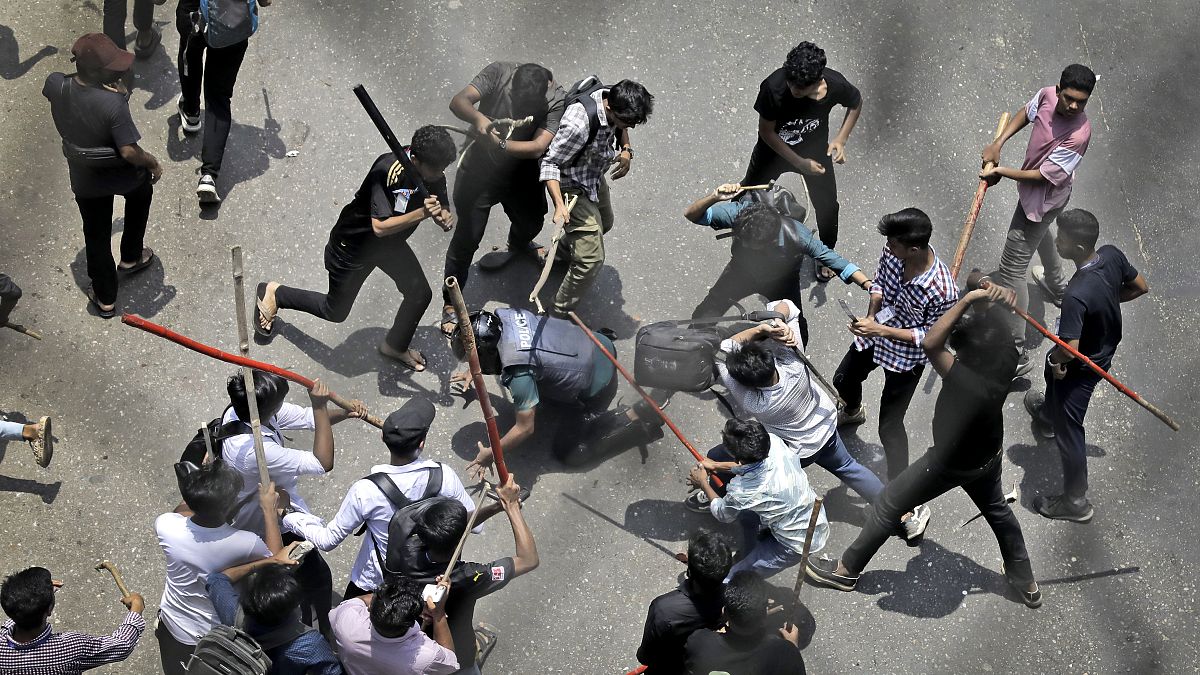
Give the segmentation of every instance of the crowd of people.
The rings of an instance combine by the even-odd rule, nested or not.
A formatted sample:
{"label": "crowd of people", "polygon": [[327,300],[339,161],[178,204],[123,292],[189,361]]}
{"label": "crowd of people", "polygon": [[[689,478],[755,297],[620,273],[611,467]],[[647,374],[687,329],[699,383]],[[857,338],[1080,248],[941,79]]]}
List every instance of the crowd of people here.
{"label": "crowd of people", "polygon": [[[1061,312],[1057,335],[1072,348],[1054,347],[1044,362],[1045,387],[1032,389],[1024,401],[1041,436],[1055,441],[1062,459],[1063,493],[1037,496],[1036,511],[1049,519],[1091,520],[1083,419],[1099,376],[1076,357],[1079,353],[1107,369],[1121,339],[1121,304],[1148,292],[1148,284],[1120,250],[1100,243],[1100,223],[1090,212],[1066,207],[1092,132],[1085,108],[1097,80],[1087,66],[1069,64],[1057,84],[1038,90],[982,155],[982,181],[1016,180],[1019,198],[995,272],[974,271],[962,285],[930,244],[934,224],[915,206],[881,216],[876,230],[884,245],[872,272],[838,254],[839,206],[835,173],[863,108],[864,94],[812,42],[801,42],[760,85],[758,137],[741,182],[722,184],[684,209],[686,220],[732,234],[731,258],[692,313],[692,326],[706,326],[746,296],[763,294],[776,318],[722,334],[714,376],[733,412],[706,458],[689,470],[686,506],[717,521],[689,538],[684,582],[650,604],[637,657],[647,673],[803,673],[798,628],[771,623],[768,577],[795,566],[815,584],[848,592],[889,537],[920,543],[939,495],[961,486],[994,531],[1015,597],[1032,609],[1043,602],[1019,522],[1001,488],[1003,409],[1014,379],[1032,370],[1036,358],[1012,309],[1028,306],[1027,274]],[[483,480],[496,463],[496,450],[481,442],[467,469],[473,489],[447,464],[425,455],[425,441],[437,417],[432,401],[410,398],[383,420],[378,466],[350,485],[339,508],[326,512],[304,499],[304,477],[332,473],[339,453],[333,427],[368,415],[362,401],[330,411],[328,387],[316,379],[305,407],[289,401],[289,381],[270,372],[228,379],[228,405],[174,466],[182,502],[153,525],[167,565],[154,628],[163,673],[477,673],[497,640],[495,630],[474,621],[475,602],[539,567],[538,547],[521,511],[531,492],[509,477],[488,489]],[[459,153],[445,126],[421,126],[400,158],[390,152],[378,156],[332,228],[323,255],[329,286],[324,294],[263,280],[257,287],[253,327],[267,341],[282,309],[345,322],[366,279],[377,267],[392,279],[403,298],[379,353],[416,372],[428,365],[412,338],[434,295],[408,238],[425,219],[454,234],[445,254],[444,272],[465,285],[494,205],[510,218],[506,256],[552,266],[554,249],[535,241],[549,212],[565,273],[547,314],[512,306],[460,316],[447,294],[439,323],[460,361],[469,359],[461,333],[470,324],[482,373],[497,376],[511,397],[516,420],[500,437],[504,451],[520,449],[548,416],[559,424],[551,445],[555,460],[575,467],[663,437],[655,405],[616,406],[615,334],[587,331],[568,320],[595,282],[615,222],[607,183],[629,174],[634,154],[630,131],[650,119],[655,97],[628,78],[608,86],[592,76],[566,87],[541,63],[495,62],[450,98],[449,110],[471,128],[450,195],[446,173]],[[160,48],[150,0],[134,0],[135,52],[125,51],[125,0],[105,0],[104,32],[82,35],[72,48],[78,73],[51,73],[44,86],[84,226],[90,303],[101,318],[117,314],[120,279],[145,269],[157,259],[143,239],[161,163],[139,146],[125,87],[134,61]],[[34,567],[7,576],[0,597],[8,621],[0,631],[0,674],[75,673],[129,657],[146,626],[140,594],[122,596],[128,612],[110,636],[54,631],[49,623],[59,584],[46,568]],[[180,94],[177,110],[184,133],[203,133],[197,200],[203,206],[220,202],[220,171],[231,122],[230,98],[253,28],[238,40],[197,0],[178,1]],[[837,278],[866,292],[864,316],[850,316],[848,347],[828,385],[806,357],[810,337],[801,295],[804,258],[812,258],[818,283]],[[868,503],[866,525],[838,557],[822,556],[831,528],[805,472],[814,463],[836,476]],[[840,431],[869,417],[862,385],[877,368],[884,379],[876,413],[887,476],[879,476],[849,453]],[[933,447],[910,462],[907,411],[927,365],[943,379],[932,419]],[[502,513],[513,531],[513,553],[478,563],[461,559],[461,542]],[[40,466],[50,464],[54,439],[49,416],[35,422],[0,422],[0,439],[28,441]],[[359,548],[338,601],[324,553],[356,535]],[[801,201],[773,182],[786,172],[800,173],[816,220],[810,231]],[[1033,127],[1020,167],[1002,164],[1003,145],[1026,126]],[[126,198],[120,262],[109,251],[116,195]],[[7,324],[22,291],[0,274],[0,324]],[[290,448],[286,430],[312,431],[312,448]],[[449,377],[459,394],[473,386],[465,369]],[[830,112],[839,105],[847,112],[831,139]],[[737,522],[740,538],[728,538],[721,524]]]}

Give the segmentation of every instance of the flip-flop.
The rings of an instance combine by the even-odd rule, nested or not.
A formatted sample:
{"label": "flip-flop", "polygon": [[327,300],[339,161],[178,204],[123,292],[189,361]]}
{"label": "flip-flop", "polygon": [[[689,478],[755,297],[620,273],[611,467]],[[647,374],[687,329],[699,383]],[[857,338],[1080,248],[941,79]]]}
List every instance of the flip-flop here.
{"label": "flip-flop", "polygon": [[148,45],[142,46],[135,41],[134,50],[135,58],[141,60],[149,58],[157,49],[161,43],[162,39],[162,33],[156,29],[151,28],[152,37]]}
{"label": "flip-flop", "polygon": [[104,309],[102,305],[96,297],[94,289],[89,287],[87,290],[87,297],[90,303],[96,310],[98,314],[101,318],[108,319],[114,318],[117,312],[115,305],[110,309]]}
{"label": "flip-flop", "polygon": [[[457,330],[459,318],[456,312],[452,309],[448,309],[444,308],[439,326],[441,333],[447,338],[453,338]],[[453,324],[454,328],[448,331],[444,328],[446,324]]]}
{"label": "flip-flop", "polygon": [[[262,302],[265,298],[267,282],[260,282],[256,288],[255,319],[254,329],[256,334],[261,337],[270,337],[273,333],[275,315],[272,316],[269,321],[266,321],[265,313]],[[263,327],[264,320],[268,325]]]}
{"label": "flip-flop", "polygon": [[476,663],[479,667],[483,666],[486,660],[495,646],[498,638],[494,628],[487,624],[480,622],[476,627],[474,631],[475,635],[477,652]]}
{"label": "flip-flop", "polygon": [[126,275],[131,275],[144,270],[151,266],[157,258],[153,250],[148,247],[144,247],[138,262],[131,266],[125,267],[118,265],[118,271]]}

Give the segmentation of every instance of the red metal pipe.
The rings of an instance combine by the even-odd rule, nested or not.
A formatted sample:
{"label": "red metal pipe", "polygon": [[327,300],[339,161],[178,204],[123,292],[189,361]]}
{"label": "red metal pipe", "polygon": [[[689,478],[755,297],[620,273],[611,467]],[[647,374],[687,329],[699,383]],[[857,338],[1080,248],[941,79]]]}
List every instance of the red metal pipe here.
{"label": "red metal pipe", "polygon": [[[657,403],[636,382],[632,376],[604,346],[574,312],[569,312],[569,316],[575,324],[579,326],[622,375],[661,418],[697,461],[703,462],[705,457],[699,453]],[[724,485],[720,478],[713,474],[710,478],[719,486]]]}
{"label": "red metal pipe", "polygon": [[[313,386],[313,381],[294,372],[263,362],[225,352],[187,337],[136,315],[125,313],[121,317],[122,323],[159,336],[184,347],[218,360],[275,374],[311,390]],[[343,398],[332,391],[329,398],[334,404],[348,411],[353,411],[353,407]],[[369,415],[363,419],[377,428],[382,428],[383,421],[375,415]]]}

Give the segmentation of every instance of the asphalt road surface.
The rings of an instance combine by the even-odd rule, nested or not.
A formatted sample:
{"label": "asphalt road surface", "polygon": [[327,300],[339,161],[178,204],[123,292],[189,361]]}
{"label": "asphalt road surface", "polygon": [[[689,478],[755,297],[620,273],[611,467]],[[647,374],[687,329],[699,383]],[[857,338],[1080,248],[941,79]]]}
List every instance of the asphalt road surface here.
{"label": "asphalt road surface", "polygon": [[[486,64],[499,59],[540,61],[565,84],[588,74],[641,80],[656,97],[655,114],[633,137],[637,155],[630,175],[612,185],[617,224],[605,241],[609,259],[581,313],[592,326],[615,328],[623,362],[631,364],[633,330],[642,322],[687,316],[727,258],[727,244],[681,218],[683,206],[719,183],[740,178],[755,138],[755,88],[797,41],[811,38],[865,95],[863,114],[838,173],[842,214],[840,253],[873,271],[882,243],[873,226],[881,214],[915,205],[932,215],[935,249],[950,258],[974,188],[978,157],[1002,110],[1015,111],[1071,61],[1087,63],[1101,76],[1088,110],[1095,131],[1070,203],[1099,215],[1103,241],[1118,245],[1149,280],[1152,294],[1124,307],[1125,333],[1113,372],[1184,423],[1176,434],[1108,386],[1098,387],[1087,422],[1095,520],[1086,526],[1045,520],[1029,510],[1032,497],[1059,488],[1060,468],[1054,447],[1034,440],[1017,392],[1006,407],[1005,484],[1021,488],[1018,512],[1046,599],[1041,610],[1026,610],[1006,588],[994,539],[982,522],[958,528],[974,512],[961,491],[937,500],[926,541],[918,550],[888,542],[850,595],[811,587],[804,590],[804,658],[813,672],[1179,672],[1196,668],[1197,448],[1195,317],[1200,250],[1192,219],[1200,155],[1195,129],[1198,16],[1193,2],[1022,2],[986,6],[954,2],[568,3],[454,0],[425,3],[279,0],[266,10],[239,77],[219,213],[201,215],[193,198],[200,142],[179,132],[173,6],[157,8],[166,50],[136,65],[137,87],[130,102],[146,148],[165,163],[146,239],[162,262],[121,288],[120,307],[229,350],[237,349],[228,250],[237,243],[246,251],[248,283],[269,279],[323,289],[322,247],[329,229],[383,144],[349,91],[364,82],[402,138],[422,123],[452,123],[448,99]],[[58,595],[54,626],[106,634],[121,614],[112,582],[91,569],[101,557],[114,560],[155,612],[165,571],[151,523],[179,501],[170,465],[199,424],[221,410],[230,368],[88,312],[80,221],[40,84],[51,71],[72,71],[68,49],[77,35],[100,28],[99,0],[6,4],[0,19],[0,267],[26,289],[14,318],[45,334],[44,342],[0,332],[0,408],[11,418],[54,414],[59,453],[50,469],[38,469],[22,443],[0,444],[0,574],[42,564],[68,583]],[[525,510],[543,558],[540,569],[480,603],[476,616],[501,634],[488,672],[618,673],[632,665],[648,601],[673,587],[683,567],[667,555],[712,519],[683,510],[689,456],[672,437],[581,470],[564,470],[547,453],[554,420],[541,418],[537,441],[509,454],[510,468],[535,491]],[[429,359],[430,371],[413,375],[375,353],[399,299],[386,277],[375,275],[343,325],[285,312],[277,339],[252,354],[316,377],[385,415],[411,396],[429,396],[440,410],[425,452],[462,470],[485,435],[478,406],[447,395],[453,358],[436,330],[436,299],[413,342]],[[336,428],[337,466],[330,476],[301,482],[317,513],[332,515],[350,483],[387,457],[375,429],[350,421]],[[865,295],[836,281],[806,289],[813,362],[830,375],[850,341],[837,297],[865,307]],[[995,266],[1016,195],[1010,181],[988,193],[966,266]],[[862,521],[863,504],[823,470],[808,473],[835,521],[827,551],[835,555],[854,538]],[[536,276],[532,266],[520,262],[497,276],[474,272],[467,302],[521,303]],[[712,399],[680,394],[668,410],[699,447],[713,444],[723,417]],[[871,420],[848,437],[852,452],[882,474],[883,460],[874,423],[880,378],[865,393]],[[914,456],[928,446],[937,380],[926,379],[907,416]],[[436,289],[448,236],[426,224],[410,239]],[[512,553],[512,539],[502,519],[467,546],[466,557],[485,561]],[[130,661],[102,672],[149,673],[157,670],[157,645],[148,630]],[[357,541],[329,554],[337,589],[344,585]],[[483,251],[504,241],[506,218],[496,209]],[[1009,144],[1003,160],[1019,162],[1025,134]],[[513,410],[491,386],[503,426]],[[794,569],[772,580],[790,589]]]}

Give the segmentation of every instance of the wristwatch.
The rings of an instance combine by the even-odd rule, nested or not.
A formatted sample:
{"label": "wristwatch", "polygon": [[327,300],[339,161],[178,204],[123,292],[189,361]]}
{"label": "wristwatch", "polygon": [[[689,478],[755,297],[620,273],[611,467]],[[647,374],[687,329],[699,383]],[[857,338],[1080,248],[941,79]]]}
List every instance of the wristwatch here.
{"label": "wristwatch", "polygon": [[627,152],[628,152],[630,159],[632,159],[634,155],[634,151],[632,147],[628,145],[622,147],[622,151]]}
{"label": "wristwatch", "polygon": [[507,139],[503,138],[501,138],[498,145],[501,151],[506,151],[507,143]]}

